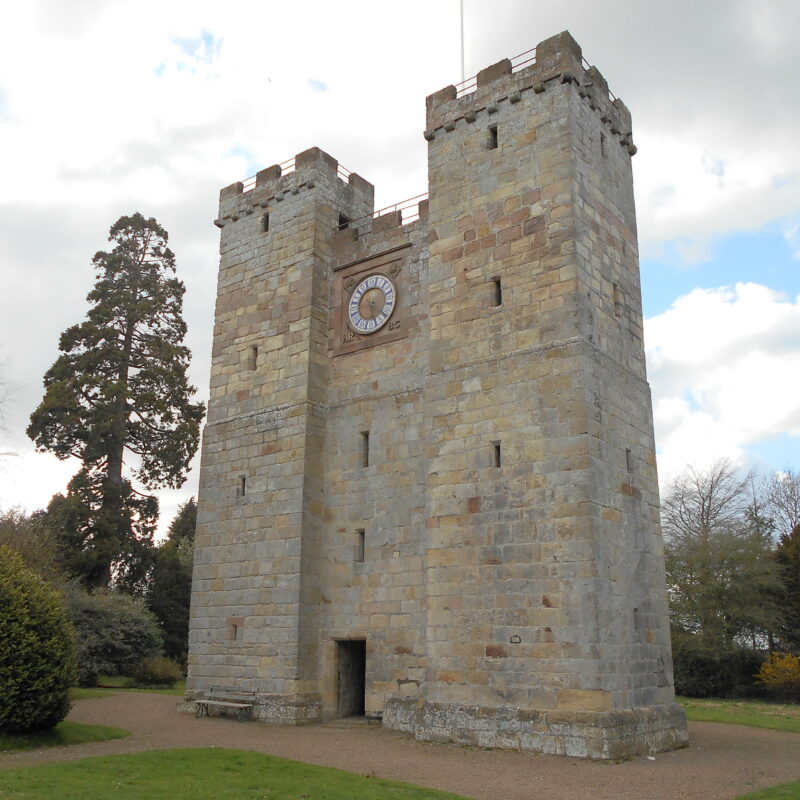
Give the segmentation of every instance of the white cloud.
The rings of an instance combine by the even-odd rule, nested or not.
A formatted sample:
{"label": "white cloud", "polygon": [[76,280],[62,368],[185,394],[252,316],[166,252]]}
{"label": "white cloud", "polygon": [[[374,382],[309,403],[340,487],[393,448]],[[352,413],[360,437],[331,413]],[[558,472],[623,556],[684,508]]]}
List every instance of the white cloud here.
{"label": "white cloud", "polygon": [[[375,184],[377,208],[417,194],[426,187],[426,146],[423,137],[425,96],[460,78],[458,3],[409,0],[402,7],[363,0],[275,3],[241,0],[233,11],[214,0],[32,0],[11,5],[0,29],[0,258],[4,275],[0,304],[0,358],[9,360],[9,379],[20,387],[8,414],[10,447],[36,463],[23,429],[41,396],[41,377],[55,358],[58,333],[84,316],[92,253],[106,246],[105,232],[118,216],[140,210],[166,226],[187,291],[185,309],[194,361],[191,380],[206,394],[217,263],[216,201],[220,188],[316,144]],[[800,206],[800,106],[794,101],[800,5],[794,0],[713,0],[699,3],[573,0],[500,0],[492,5],[465,0],[467,74],[527,49],[546,36],[568,28],[631,110],[639,152],[634,160],[641,245],[645,253],[670,242],[686,263],[708,259],[715,238],[727,232],[756,229],[772,220],[797,219]],[[725,418],[707,398],[733,403],[730,395],[703,384],[692,393],[669,386],[674,424],[665,432],[678,437],[679,421],[690,417],[702,430]],[[27,472],[16,459],[18,475],[28,475],[36,491],[18,487],[19,501],[41,506],[67,483],[51,466]],[[663,377],[683,386],[693,354],[674,352],[677,343],[662,348]],[[719,307],[757,308],[739,299],[716,299]],[[731,321],[720,311],[729,329],[748,328],[754,320]],[[798,251],[796,230],[788,226],[786,241]],[[769,300],[758,307],[770,314],[783,302]],[[690,375],[706,379],[702,361]],[[5,504],[11,484],[2,476]],[[327,91],[314,91],[310,81],[326,85]],[[738,426],[733,441],[745,441]],[[723,426],[719,441],[731,439]]]}
{"label": "white cloud", "polygon": [[670,481],[690,463],[703,467],[723,456],[744,464],[747,446],[786,434],[800,437],[800,396],[796,375],[800,374],[800,297],[792,300],[759,284],[747,283],[711,290],[697,289],[677,299],[669,310],[644,322],[649,377],[653,394],[659,469],[662,482]]}
{"label": "white cloud", "polygon": [[78,470],[79,466],[77,461],[71,459],[63,462],[48,454],[38,454],[31,451],[23,453],[0,456],[0,510],[16,506],[29,512],[46,507],[53,494],[59,491],[65,491],[67,483]]}

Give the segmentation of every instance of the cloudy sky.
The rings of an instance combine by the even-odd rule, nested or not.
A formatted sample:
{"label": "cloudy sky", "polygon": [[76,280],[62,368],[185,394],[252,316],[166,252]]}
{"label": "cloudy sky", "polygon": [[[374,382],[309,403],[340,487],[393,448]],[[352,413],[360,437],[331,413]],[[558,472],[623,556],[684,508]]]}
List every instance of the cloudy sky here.
{"label": "cloudy sky", "polygon": [[[219,234],[214,226],[219,188],[316,144],[375,184],[377,208],[425,191],[424,97],[460,78],[459,0],[380,2],[148,0],[4,0],[0,44],[0,351],[8,397],[0,449],[13,454],[0,460],[0,507],[41,508],[77,468],[34,451],[24,432],[29,414],[41,399],[41,377],[56,357],[59,332],[83,318],[92,281],[91,256],[106,247],[108,227],[120,216],[139,210],[167,228],[187,290],[185,305],[194,382],[206,396]],[[568,28],[632,112],[638,153],[634,159],[649,375],[653,392],[660,475],[664,483],[689,463],[700,466],[723,455],[765,471],[800,465],[800,101],[797,48],[800,37],[800,4],[795,0],[518,0],[464,0],[466,74],[528,49],[552,34]],[[163,519],[168,522],[178,503],[197,491],[196,468],[182,491],[161,493]]]}

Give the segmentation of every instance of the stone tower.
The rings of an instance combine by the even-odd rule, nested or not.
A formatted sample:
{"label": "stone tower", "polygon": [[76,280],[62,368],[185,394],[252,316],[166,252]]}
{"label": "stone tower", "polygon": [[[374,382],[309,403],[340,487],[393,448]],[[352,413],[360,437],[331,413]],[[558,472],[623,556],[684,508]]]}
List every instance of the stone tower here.
{"label": "stone tower", "polygon": [[429,200],[419,203],[413,222],[399,210],[373,216],[372,186],[316,148],[300,154],[287,166],[266,168],[247,189],[240,182],[221,191],[221,256],[208,421],[204,437],[191,618],[188,701],[219,683],[259,691],[258,717],[265,720],[300,724],[360,713],[424,739],[614,759],[685,744],[685,718],[674,700],[650,399],[645,370],[631,158],[634,152],[629,114],[567,32],[540,43],[519,69],[507,59],[484,70],[461,92],[450,86],[428,97]]}

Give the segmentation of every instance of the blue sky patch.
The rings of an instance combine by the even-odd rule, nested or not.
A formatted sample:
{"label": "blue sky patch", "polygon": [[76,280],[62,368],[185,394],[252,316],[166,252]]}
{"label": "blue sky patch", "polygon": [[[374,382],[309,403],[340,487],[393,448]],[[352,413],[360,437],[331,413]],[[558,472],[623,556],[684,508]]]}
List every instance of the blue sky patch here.
{"label": "blue sky patch", "polygon": [[256,157],[247,149],[240,145],[236,145],[229,150],[228,154],[232,156],[244,158],[246,163],[246,174],[248,177],[253,175],[259,171],[264,165],[257,162]]}
{"label": "blue sky patch", "polygon": [[763,472],[782,470],[788,466],[796,468],[798,448],[800,444],[798,438],[787,433],[771,439],[749,444],[747,447],[747,451],[753,461],[752,467]]}
{"label": "blue sky patch", "polygon": [[202,29],[199,37],[189,38],[173,37],[171,41],[187,55],[199,61],[209,64],[213,62],[219,55],[222,43],[222,39],[216,39],[212,33],[206,29]]}
{"label": "blue sky patch", "polygon": [[663,250],[665,257],[661,259],[646,258],[641,261],[642,294],[644,314],[648,319],[669,309],[677,297],[687,294],[696,288],[712,289],[741,282],[755,282],[784,293],[792,298],[800,294],[800,262],[794,257],[793,248],[785,232],[792,227],[790,219],[771,224],[758,232],[738,232],[718,240],[710,246],[711,257],[708,261],[685,265],[675,256],[679,243],[668,243]]}
{"label": "blue sky patch", "polygon": [[313,78],[309,78],[308,83],[309,87],[315,92],[327,92],[329,88],[327,84],[322,81]]}
{"label": "blue sky patch", "polygon": [[725,164],[722,159],[707,153],[703,158],[702,163],[703,171],[721,178],[725,176]]}

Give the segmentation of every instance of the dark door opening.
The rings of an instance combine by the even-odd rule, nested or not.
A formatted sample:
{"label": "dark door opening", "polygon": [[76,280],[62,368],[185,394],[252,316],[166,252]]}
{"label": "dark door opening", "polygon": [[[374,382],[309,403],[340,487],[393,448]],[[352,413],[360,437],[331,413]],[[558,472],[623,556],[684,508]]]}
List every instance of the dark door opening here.
{"label": "dark door opening", "polygon": [[338,669],[338,690],[337,713],[338,717],[364,716],[365,710],[366,640],[361,640],[337,641]]}

